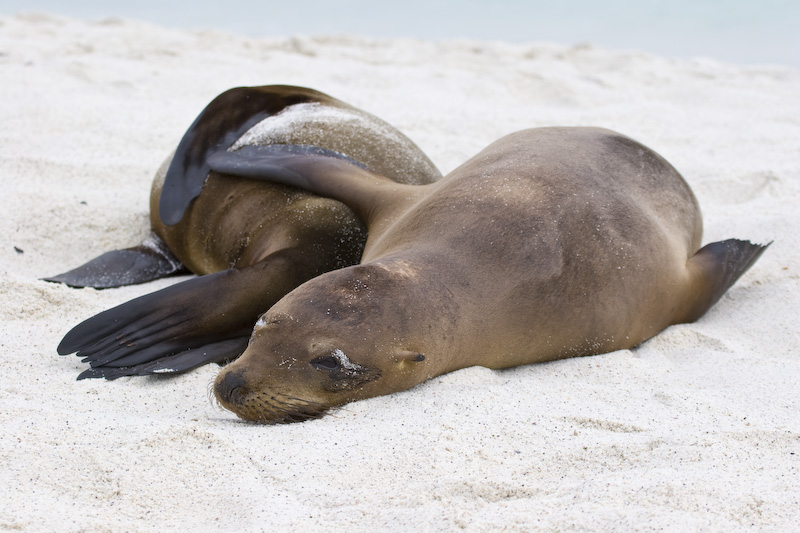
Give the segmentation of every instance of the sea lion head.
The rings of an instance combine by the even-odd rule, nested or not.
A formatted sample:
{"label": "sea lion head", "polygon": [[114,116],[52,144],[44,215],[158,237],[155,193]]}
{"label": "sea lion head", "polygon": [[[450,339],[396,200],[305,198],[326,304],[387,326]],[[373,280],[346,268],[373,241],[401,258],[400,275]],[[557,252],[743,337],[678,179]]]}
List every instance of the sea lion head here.
{"label": "sea lion head", "polygon": [[223,369],[214,381],[213,392],[220,405],[246,420],[277,423],[300,421],[321,416],[328,410],[352,401],[407,389],[429,377],[424,348],[414,341],[412,318],[392,299],[414,275],[412,271],[372,264],[355,266],[326,274],[308,282],[290,293],[258,319],[247,348],[241,357]]}

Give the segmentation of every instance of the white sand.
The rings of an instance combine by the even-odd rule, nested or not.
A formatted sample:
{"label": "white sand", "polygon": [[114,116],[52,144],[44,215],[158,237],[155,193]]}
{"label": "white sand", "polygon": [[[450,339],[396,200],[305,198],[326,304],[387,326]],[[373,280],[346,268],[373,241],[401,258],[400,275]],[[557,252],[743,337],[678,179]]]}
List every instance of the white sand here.
{"label": "white sand", "polygon": [[[290,530],[407,531],[466,530],[793,530],[800,521],[800,281],[800,70],[780,67],[739,67],[708,60],[677,60],[593,48],[470,42],[371,41],[358,38],[251,39],[210,32],[173,31],[136,22],[87,23],[45,16],[0,17],[0,276],[0,344],[4,366],[0,378],[0,530],[34,531]],[[309,85],[383,117],[411,136],[446,173],[501,135],[526,127],[552,125],[596,125],[614,128],[658,150],[686,176],[705,210],[705,242],[731,237],[776,242],[753,268],[699,323],[672,327],[636,350],[501,371],[472,368],[435,379],[404,393],[359,402],[318,421],[274,427],[245,424],[210,404],[206,390],[216,371],[211,365],[181,377],[76,382],[78,358],[56,356],[55,346],[71,326],[93,314],[173,281],[107,291],[77,290],[38,281],[113,248],[134,245],[145,235],[150,177],[204,105],[227,87],[273,83]]]}

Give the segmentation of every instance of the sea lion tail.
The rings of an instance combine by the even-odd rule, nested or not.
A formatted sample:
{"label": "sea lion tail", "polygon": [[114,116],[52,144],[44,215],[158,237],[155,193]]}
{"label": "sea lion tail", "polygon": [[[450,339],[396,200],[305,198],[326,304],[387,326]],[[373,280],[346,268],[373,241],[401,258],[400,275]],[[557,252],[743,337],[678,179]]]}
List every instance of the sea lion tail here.
{"label": "sea lion tail", "polygon": [[724,293],[755,263],[772,242],[762,245],[736,239],[727,240],[711,243],[703,247],[688,261],[687,266],[692,277],[691,284],[693,302],[686,314],[679,322],[692,322],[698,319],[721,298]]}

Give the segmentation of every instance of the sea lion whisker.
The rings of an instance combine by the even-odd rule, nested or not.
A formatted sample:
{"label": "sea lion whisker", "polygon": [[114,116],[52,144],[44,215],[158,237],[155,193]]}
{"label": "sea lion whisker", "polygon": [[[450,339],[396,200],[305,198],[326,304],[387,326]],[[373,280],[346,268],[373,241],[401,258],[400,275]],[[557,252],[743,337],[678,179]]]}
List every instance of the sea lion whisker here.
{"label": "sea lion whisker", "polygon": [[316,413],[313,417],[318,417],[324,415],[332,407],[320,402],[283,395],[282,396],[290,401],[288,402],[280,400],[276,396],[275,400],[284,405],[295,406],[301,406],[305,409],[309,409],[311,413]]}
{"label": "sea lion whisker", "polygon": [[276,413],[269,405],[257,404],[251,407],[256,416],[252,419],[259,421],[267,421],[275,417]]}
{"label": "sea lion whisker", "polygon": [[317,409],[311,410],[301,410],[298,406],[294,406],[286,404],[286,407],[282,407],[278,405],[273,404],[275,408],[287,413],[289,413],[293,416],[298,416],[309,419],[312,418],[318,418],[322,416],[323,412]]}
{"label": "sea lion whisker", "polygon": [[302,418],[302,414],[280,408],[272,404],[265,403],[261,404],[252,405],[253,411],[257,415],[253,419],[270,424],[283,424],[301,421],[307,418]]}
{"label": "sea lion whisker", "polygon": [[344,411],[352,413],[354,411],[350,411],[343,409],[339,407],[332,407],[327,409],[324,413],[325,418],[326,417],[330,416],[329,417],[337,419],[340,419],[339,413],[340,411]]}
{"label": "sea lion whisker", "polygon": [[262,410],[268,408],[274,413],[282,413],[287,418],[297,418],[306,419],[319,418],[325,414],[326,406],[320,403],[314,402],[307,402],[306,404],[298,405],[294,403],[285,402],[276,398],[282,394],[271,394],[263,392],[253,397],[247,403],[257,409]]}
{"label": "sea lion whisker", "polygon": [[213,378],[207,385],[207,397],[212,407],[220,411],[224,409],[223,405],[221,404],[214,391],[215,380],[214,382]]}
{"label": "sea lion whisker", "polygon": [[306,399],[296,397],[283,394],[279,394],[282,396],[291,401],[301,402],[306,405],[311,406],[316,406],[322,408],[327,408],[327,406],[320,402],[313,401]]}
{"label": "sea lion whisker", "polygon": [[[276,411],[284,413],[290,416],[303,416],[302,412],[298,410],[285,407],[273,403],[268,404]],[[289,407],[296,407],[291,405],[285,404]]]}

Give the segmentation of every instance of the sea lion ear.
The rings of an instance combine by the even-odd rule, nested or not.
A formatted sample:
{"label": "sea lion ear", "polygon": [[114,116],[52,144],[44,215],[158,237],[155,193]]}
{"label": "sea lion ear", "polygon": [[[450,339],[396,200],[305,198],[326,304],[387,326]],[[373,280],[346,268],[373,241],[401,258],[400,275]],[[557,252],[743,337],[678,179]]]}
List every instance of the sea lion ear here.
{"label": "sea lion ear", "polygon": [[413,363],[422,362],[426,359],[425,355],[416,351],[410,350],[399,350],[394,353],[395,361],[399,363],[404,362]]}

